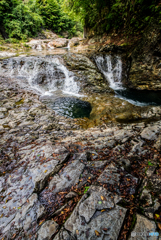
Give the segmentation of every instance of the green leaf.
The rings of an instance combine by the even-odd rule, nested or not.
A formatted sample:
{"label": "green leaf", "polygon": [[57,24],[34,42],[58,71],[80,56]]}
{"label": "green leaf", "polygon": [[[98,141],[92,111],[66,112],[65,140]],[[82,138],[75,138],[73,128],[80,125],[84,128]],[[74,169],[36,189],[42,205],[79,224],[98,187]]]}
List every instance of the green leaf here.
{"label": "green leaf", "polygon": [[88,191],[89,187],[85,187],[84,194]]}
{"label": "green leaf", "polygon": [[148,162],[148,166],[153,166],[153,162],[152,164],[149,160]]}

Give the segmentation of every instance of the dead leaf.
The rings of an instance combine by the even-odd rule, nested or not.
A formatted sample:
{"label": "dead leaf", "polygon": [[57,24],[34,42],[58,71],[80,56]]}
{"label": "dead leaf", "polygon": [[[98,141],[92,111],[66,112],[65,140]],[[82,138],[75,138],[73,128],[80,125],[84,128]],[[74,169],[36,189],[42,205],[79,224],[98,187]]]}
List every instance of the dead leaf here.
{"label": "dead leaf", "polygon": [[39,224],[40,226],[45,220],[46,219],[42,220]]}
{"label": "dead leaf", "polygon": [[45,173],[49,170],[45,170],[44,173]]}
{"label": "dead leaf", "polygon": [[103,196],[101,196],[101,200],[103,201],[107,201],[105,197]]}
{"label": "dead leaf", "polygon": [[12,237],[11,239],[14,239],[16,236],[16,232]]}
{"label": "dead leaf", "polygon": [[96,230],[95,229],[95,233],[98,238],[100,235],[100,233]]}
{"label": "dead leaf", "polygon": [[158,223],[158,226],[161,231],[161,223]]}
{"label": "dead leaf", "polygon": [[79,235],[79,231],[77,230],[76,229],[76,234]]}

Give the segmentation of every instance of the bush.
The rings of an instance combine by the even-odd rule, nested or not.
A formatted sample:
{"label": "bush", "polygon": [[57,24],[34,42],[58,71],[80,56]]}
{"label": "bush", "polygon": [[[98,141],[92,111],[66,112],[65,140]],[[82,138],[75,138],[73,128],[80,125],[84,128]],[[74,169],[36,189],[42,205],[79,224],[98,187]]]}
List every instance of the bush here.
{"label": "bush", "polygon": [[37,33],[40,29],[43,23],[43,21],[40,15],[35,11],[32,11],[36,9],[32,1],[30,1],[31,5],[22,3],[18,5],[12,10],[11,14],[8,15],[4,22],[4,25],[6,30],[9,35],[9,38],[14,38],[26,40],[28,37],[31,37]]}
{"label": "bush", "polygon": [[[68,36],[71,37],[75,35],[78,30],[83,30],[80,25],[80,24],[75,21],[65,13],[59,2],[58,2],[55,0],[37,0],[37,5],[40,10],[40,14],[42,17],[44,21],[44,26],[49,29],[50,29],[59,34],[63,33],[64,32],[68,32]],[[77,27],[78,24],[78,29]]]}
{"label": "bush", "polygon": [[68,36],[71,37],[76,34],[77,31],[81,29],[80,25],[65,13],[59,1],[65,1],[63,0],[0,0],[0,23],[1,21],[0,30],[0,34],[5,38],[9,37],[9,39],[14,39],[25,40],[30,37],[36,36],[36,34],[40,31],[42,27],[52,30],[57,33],[62,34],[60,33],[68,32]]}

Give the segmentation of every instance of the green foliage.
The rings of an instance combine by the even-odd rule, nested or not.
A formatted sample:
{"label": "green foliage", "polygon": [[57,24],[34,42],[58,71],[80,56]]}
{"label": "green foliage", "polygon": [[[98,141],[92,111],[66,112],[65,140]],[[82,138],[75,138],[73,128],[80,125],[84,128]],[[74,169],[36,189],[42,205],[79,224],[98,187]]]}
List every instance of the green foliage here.
{"label": "green foliage", "polygon": [[30,0],[27,2],[19,0],[2,0],[0,3],[0,14],[2,25],[10,37],[8,38],[25,39],[34,35],[39,31],[43,23],[43,21],[36,7],[35,2],[34,0]]}
{"label": "green foliage", "polygon": [[37,5],[40,10],[40,14],[42,17],[44,21],[44,24],[45,28],[50,29],[57,33],[59,33],[68,32],[68,36],[71,37],[76,34],[77,31],[82,30],[82,27],[80,30],[80,25],[77,25],[77,22],[75,21],[65,13],[60,3],[56,0],[37,0]]}
{"label": "green foliage", "polygon": [[153,162],[152,164],[151,161],[148,161],[148,166],[153,166]]}
{"label": "green foliage", "polygon": [[106,32],[112,29],[118,30],[123,29],[127,32],[131,32],[140,31],[143,29],[151,22],[156,18],[161,22],[161,6],[159,0],[76,0],[78,1],[72,0],[65,0],[68,7],[72,12],[81,16],[82,21],[86,28],[92,30],[96,33]]}
{"label": "green foliage", "polygon": [[31,5],[22,3],[18,5],[12,10],[11,14],[9,14],[7,18],[4,22],[5,23],[4,25],[10,38],[25,39],[34,35],[39,31],[43,23],[43,21],[41,17],[36,11],[36,9],[33,3],[33,2],[30,1]]}
{"label": "green foliage", "polygon": [[86,186],[84,192],[84,194],[88,191],[89,187],[90,186]]}
{"label": "green foliage", "polygon": [[0,0],[0,20],[1,24],[0,29],[0,33],[7,33],[10,40],[13,39],[26,40],[27,38],[35,36],[39,32],[40,32],[42,27],[53,30],[57,33],[62,34],[60,33],[67,32],[68,37],[71,37],[76,34],[77,31],[82,31],[81,25],[65,13],[60,3],[60,0]]}

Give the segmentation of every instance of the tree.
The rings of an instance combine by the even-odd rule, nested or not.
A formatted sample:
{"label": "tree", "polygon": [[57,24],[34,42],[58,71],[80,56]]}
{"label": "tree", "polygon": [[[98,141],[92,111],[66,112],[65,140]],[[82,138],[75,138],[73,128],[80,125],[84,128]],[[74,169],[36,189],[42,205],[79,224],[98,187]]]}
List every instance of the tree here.
{"label": "tree", "polygon": [[4,21],[4,25],[6,30],[9,35],[10,38],[25,39],[32,36],[37,33],[40,29],[43,23],[43,21],[36,7],[35,2],[36,1],[31,0],[27,3],[23,2],[19,2],[5,18]]}

